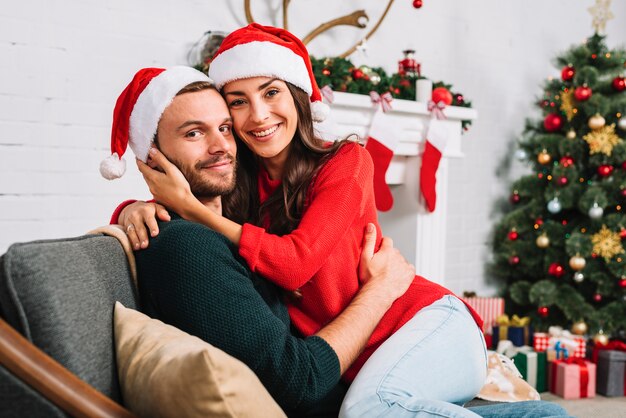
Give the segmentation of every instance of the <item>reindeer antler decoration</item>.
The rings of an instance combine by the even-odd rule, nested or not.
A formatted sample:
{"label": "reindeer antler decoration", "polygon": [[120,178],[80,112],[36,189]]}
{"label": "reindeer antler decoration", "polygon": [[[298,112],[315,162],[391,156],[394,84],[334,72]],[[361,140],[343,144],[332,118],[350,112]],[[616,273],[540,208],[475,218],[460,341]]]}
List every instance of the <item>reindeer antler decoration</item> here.
{"label": "reindeer antler decoration", "polygon": [[[357,27],[362,29],[366,27],[369,18],[364,10],[357,10],[357,11],[323,23],[306,35],[302,40],[305,45],[322,33],[336,26],[344,25]],[[378,21],[364,38],[363,38],[352,47],[339,56],[344,59],[356,50],[358,45],[367,40],[375,33],[386,16],[394,0],[390,0]],[[288,9],[291,0],[283,0],[283,28],[288,30]],[[250,10],[250,0],[244,0],[244,6],[247,23],[251,23],[255,21]]]}

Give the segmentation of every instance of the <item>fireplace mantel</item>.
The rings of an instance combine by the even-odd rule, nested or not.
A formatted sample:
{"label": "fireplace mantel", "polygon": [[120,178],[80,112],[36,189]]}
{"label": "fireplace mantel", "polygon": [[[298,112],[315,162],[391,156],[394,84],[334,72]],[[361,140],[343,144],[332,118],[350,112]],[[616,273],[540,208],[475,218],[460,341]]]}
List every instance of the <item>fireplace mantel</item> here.
{"label": "fireplace mantel", "polygon": [[[407,259],[415,265],[418,274],[438,283],[445,284],[445,245],[447,218],[447,205],[448,167],[450,160],[463,158],[461,120],[473,120],[477,118],[477,110],[469,108],[449,106],[445,108],[446,119],[444,123],[448,130],[448,142],[443,154],[437,175],[437,203],[435,211],[431,213],[427,211],[419,190],[419,171],[426,129],[431,116],[425,103],[403,100],[392,100],[392,110],[386,114],[391,117],[400,137],[391,163],[386,175],[386,181],[391,187],[394,197],[394,206],[389,212],[379,213],[379,218],[384,234],[391,237]],[[375,111],[369,96],[346,93],[335,92],[330,114],[327,120],[317,127],[323,138],[335,140],[354,134],[365,140]]]}

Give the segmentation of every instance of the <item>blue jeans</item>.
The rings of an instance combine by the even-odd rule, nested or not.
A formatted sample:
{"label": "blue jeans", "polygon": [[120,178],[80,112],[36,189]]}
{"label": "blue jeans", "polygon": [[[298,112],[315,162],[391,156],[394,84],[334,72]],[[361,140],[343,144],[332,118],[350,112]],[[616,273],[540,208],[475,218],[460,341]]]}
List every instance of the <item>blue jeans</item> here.
{"label": "blue jeans", "polygon": [[487,370],[487,355],[483,335],[463,302],[454,296],[448,295],[421,310],[409,321],[381,345],[367,361],[350,387],[341,407],[340,418],[367,417],[380,417],[387,416],[396,418],[431,417],[478,417],[479,415],[461,406],[475,396],[483,386]]}

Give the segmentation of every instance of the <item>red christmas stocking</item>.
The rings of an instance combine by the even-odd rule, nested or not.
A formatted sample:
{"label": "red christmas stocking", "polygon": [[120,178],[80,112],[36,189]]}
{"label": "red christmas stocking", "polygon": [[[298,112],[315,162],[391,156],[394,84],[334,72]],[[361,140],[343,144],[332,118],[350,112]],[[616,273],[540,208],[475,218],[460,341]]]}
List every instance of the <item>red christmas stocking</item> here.
{"label": "red christmas stocking", "polygon": [[436,175],[443,151],[447,143],[447,130],[443,123],[437,119],[432,119],[430,122],[426,139],[424,152],[422,158],[422,162],[420,170],[420,186],[421,192],[424,197],[427,208],[431,212],[435,211],[436,201]]}
{"label": "red christmas stocking", "polygon": [[386,173],[393,156],[393,153],[398,141],[392,124],[384,113],[378,111],[374,116],[368,135],[368,139],[365,148],[370,152],[374,165],[374,189],[376,206],[379,211],[387,211],[391,209],[393,205],[393,197],[390,189],[386,181]]}

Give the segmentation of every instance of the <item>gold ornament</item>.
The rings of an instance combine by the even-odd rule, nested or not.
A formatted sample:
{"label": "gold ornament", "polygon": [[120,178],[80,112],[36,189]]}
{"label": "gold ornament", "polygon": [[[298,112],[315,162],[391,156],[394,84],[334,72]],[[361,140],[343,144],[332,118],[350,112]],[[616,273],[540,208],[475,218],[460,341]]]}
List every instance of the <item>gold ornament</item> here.
{"label": "gold ornament", "polygon": [[572,129],[571,129],[567,132],[566,136],[568,140],[569,139],[572,140],[576,138],[576,132]]}
{"label": "gold ornament", "polygon": [[578,321],[574,323],[573,324],[571,330],[572,333],[576,335],[583,335],[587,333],[588,329],[588,328],[587,324],[583,321]]}
{"label": "gold ornament", "polygon": [[611,124],[610,126],[605,126],[599,129],[593,131],[584,136],[583,138],[589,145],[591,155],[598,153],[602,153],[608,156],[610,156],[614,147],[618,144],[622,142],[621,138],[615,133],[615,124]]}
{"label": "gold ornament", "polygon": [[545,149],[537,155],[537,160],[540,164],[545,165],[550,163],[552,159],[549,153]]}
{"label": "gold ornament", "polygon": [[604,224],[600,231],[592,236],[591,238],[593,245],[593,252],[604,258],[608,262],[613,256],[625,253],[621,243],[620,233],[609,230]]}
{"label": "gold ornament", "polygon": [[601,330],[593,337],[593,339],[595,344],[598,345],[607,345],[609,341],[609,339],[607,335]]}
{"label": "gold ornament", "polygon": [[571,89],[566,92],[561,93],[561,104],[560,108],[566,115],[567,121],[571,121],[575,115],[574,110],[575,104],[573,92]]}
{"label": "gold ornament", "polygon": [[544,249],[548,247],[550,243],[549,237],[544,233],[537,237],[536,242],[537,247]]}
{"label": "gold ornament", "polygon": [[582,270],[585,266],[586,265],[586,261],[584,257],[582,257],[578,254],[572,257],[571,257],[569,261],[569,266],[573,269],[571,270],[577,271]]}
{"label": "gold ornament", "polygon": [[598,113],[593,116],[589,118],[588,123],[589,128],[593,130],[599,129],[605,126],[606,120]]}
{"label": "gold ornament", "polygon": [[596,4],[588,9],[593,18],[592,22],[592,26],[597,33],[602,33],[605,29],[606,22],[614,17],[610,9],[611,0],[596,0]]}

